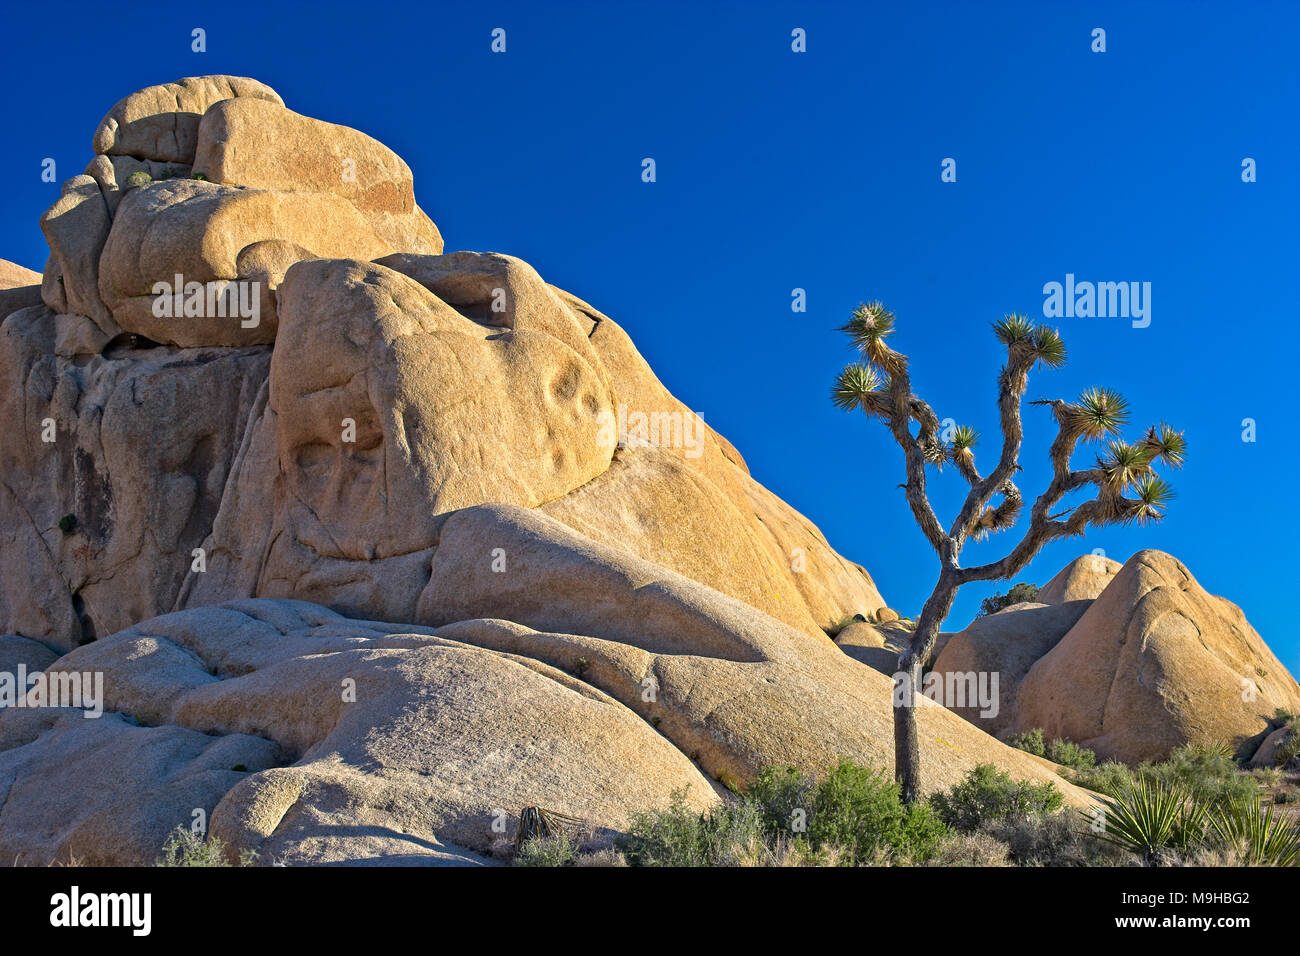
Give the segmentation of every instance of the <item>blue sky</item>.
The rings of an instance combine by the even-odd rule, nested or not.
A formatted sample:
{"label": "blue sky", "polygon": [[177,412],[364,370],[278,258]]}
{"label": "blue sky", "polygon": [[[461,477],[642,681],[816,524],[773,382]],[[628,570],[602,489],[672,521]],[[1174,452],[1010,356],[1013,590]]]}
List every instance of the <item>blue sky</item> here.
{"label": "blue sky", "polygon": [[[1300,454],[1285,428],[1294,427],[1300,144],[1297,126],[1298,3],[1186,3],[425,4],[407,14],[398,5],[226,3],[219,8],[115,13],[105,33],[102,5],[8,5],[1,17],[7,55],[0,61],[9,142],[0,155],[0,216],[8,226],[0,255],[38,269],[46,256],[37,221],[59,187],[39,181],[42,158],[56,159],[60,181],[85,167],[95,124],[120,96],[143,86],[207,72],[252,75],[275,87],[292,110],[362,129],[396,149],[415,170],[417,197],[454,249],[513,253],[622,323],[665,383],[740,448],[756,477],[814,520],[838,549],[868,567],[892,607],[916,614],[938,570],[901,497],[901,457],[881,427],[832,409],[826,390],[849,353],[835,329],[860,300],[882,299],[899,317],[894,345],[912,356],[915,385],[942,416],[973,424],[985,435],[985,463],[997,445],[993,384],[1000,358],[987,324],[1009,310],[1041,316],[1045,281],[1150,281],[1152,324],[1139,330],[1122,318],[1056,319],[1072,354],[1067,368],[1031,379],[1028,397],[1073,396],[1089,384],[1115,385],[1132,401],[1134,428],[1165,418],[1187,431],[1191,461],[1172,478],[1180,495],[1163,525],[1144,529],[1110,528],[1048,547],[1021,578],[1041,584],[1072,557],[1099,548],[1120,561],[1144,546],[1175,553],[1207,589],[1236,601],[1293,672],[1300,672],[1300,637],[1295,626],[1294,481]],[[1044,409],[1028,409],[1022,489],[1037,495],[1051,433]],[[962,489],[949,472],[931,482],[945,525]],[[967,587],[948,625],[962,626],[993,587]],[[967,551],[966,564],[1002,554],[1007,536]],[[190,52],[191,28],[207,30],[207,53]],[[489,51],[494,27],[507,30],[507,53]],[[957,182],[939,181],[944,157],[957,159]],[[793,28],[807,30],[807,53],[791,52]],[[641,182],[642,158],[656,159],[657,182]],[[1241,182],[1243,158],[1256,159],[1258,182]],[[791,312],[792,289],[806,289],[807,313]],[[1107,52],[1090,51],[1093,28],[1106,29]],[[1242,419],[1257,422],[1257,442],[1242,442]]]}

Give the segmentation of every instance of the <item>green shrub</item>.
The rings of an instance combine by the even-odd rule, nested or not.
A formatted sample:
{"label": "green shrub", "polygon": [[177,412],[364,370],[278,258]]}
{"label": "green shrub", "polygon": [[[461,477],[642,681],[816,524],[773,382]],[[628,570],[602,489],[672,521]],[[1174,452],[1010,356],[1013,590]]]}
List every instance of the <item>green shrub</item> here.
{"label": "green shrub", "polygon": [[1060,809],[1063,803],[1063,795],[1050,783],[1036,784],[1012,779],[1010,774],[988,764],[982,764],[968,772],[964,780],[948,791],[934,794],[930,802],[940,819],[950,827],[967,832],[978,829],[987,822],[1004,820],[1014,816],[1030,817],[1052,813]]}
{"label": "green shrub", "polygon": [[808,836],[813,848],[837,847],[844,851],[848,865],[880,861],[884,855],[900,861],[923,862],[933,855],[946,828],[926,803],[903,804],[897,784],[877,770],[843,761],[817,785],[813,808],[808,817]]}
{"label": "green shrub", "polygon": [[71,534],[76,528],[78,524],[78,520],[74,514],[67,514],[59,519],[58,524],[59,529],[65,536]]}
{"label": "green shrub", "polygon": [[534,837],[527,840],[521,845],[514,859],[514,865],[528,867],[554,867],[575,865],[579,851],[576,845],[567,834],[560,834],[547,837]]}
{"label": "green shrub", "polygon": [[1011,746],[1075,770],[1088,770],[1096,765],[1096,752],[1061,738],[1053,739],[1050,743],[1046,742],[1042,728],[1035,728],[1011,738],[1009,742]]}
{"label": "green shrub", "polygon": [[996,613],[1014,604],[1033,601],[1037,596],[1039,589],[1037,585],[1022,582],[1016,584],[1005,594],[997,593],[990,597],[983,599],[977,617],[985,616]]}
{"label": "green shrub", "polygon": [[139,170],[130,174],[127,178],[126,185],[131,188],[138,188],[147,185],[153,181],[152,176],[143,170]]}
{"label": "green shrub", "polygon": [[1099,793],[1113,796],[1133,779],[1133,770],[1127,765],[1114,761],[1107,761],[1095,767],[1067,774],[1067,778],[1074,784]]}
{"label": "green shrub", "polygon": [[947,830],[927,804],[903,805],[897,785],[881,772],[844,761],[820,780],[787,766],[764,769],[742,798],[698,814],[686,807],[684,793],[675,793],[669,808],[634,815],[628,833],[617,841],[630,866],[802,865],[860,865],[889,862],[921,862],[931,857]]}
{"label": "green shrub", "polygon": [[1087,770],[1093,768],[1096,763],[1096,756],[1095,752],[1069,741],[1057,737],[1047,746],[1045,755],[1049,760],[1066,767],[1077,770]]}
{"label": "green shrub", "polygon": [[1258,795],[1260,785],[1251,775],[1243,772],[1227,747],[1209,747],[1189,744],[1175,749],[1164,762],[1140,764],[1137,772],[1155,780],[1186,787],[1197,801],[1211,805],[1218,805]]}
{"label": "green shrub", "polygon": [[[177,826],[162,848],[163,855],[155,865],[162,867],[224,867],[232,865],[226,860],[226,844],[216,837],[205,838],[182,826]],[[256,861],[257,853],[246,849],[239,854],[239,866],[251,866]]]}
{"label": "green shrub", "polygon": [[1011,738],[1009,742],[1011,746],[1040,757],[1046,757],[1046,744],[1042,728],[1035,728]]}
{"label": "green shrub", "polygon": [[724,865],[736,848],[764,842],[765,833],[761,816],[756,806],[745,801],[719,806],[698,814],[685,804],[685,791],[674,791],[669,808],[634,814],[627,834],[617,839],[617,845],[631,866],[668,866],[691,867]]}

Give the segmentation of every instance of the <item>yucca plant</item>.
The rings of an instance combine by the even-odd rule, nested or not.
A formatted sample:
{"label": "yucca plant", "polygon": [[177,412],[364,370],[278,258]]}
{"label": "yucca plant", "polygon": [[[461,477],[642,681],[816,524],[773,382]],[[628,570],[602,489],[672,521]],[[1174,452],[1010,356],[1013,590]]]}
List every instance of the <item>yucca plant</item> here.
{"label": "yucca plant", "polygon": [[1149,863],[1157,860],[1160,852],[1171,849],[1182,852],[1202,842],[1206,829],[1206,805],[1195,800],[1190,790],[1179,784],[1154,780],[1144,775],[1138,774],[1121,783],[1112,796],[1101,798],[1105,811],[1103,829],[1095,834],[1099,839],[1127,850]]}
{"label": "yucca plant", "polygon": [[[1058,430],[1048,453],[1054,476],[1029,509],[1015,483],[1023,434],[1021,407],[1030,371],[1036,367],[1058,368],[1066,362],[1067,350],[1058,330],[1012,313],[992,323],[993,334],[1006,349],[1006,360],[999,374],[997,405],[1002,435],[997,463],[986,477],[977,467],[975,450],[980,434],[968,424],[945,430],[932,407],[912,391],[908,359],[886,341],[897,331],[897,317],[878,301],[858,306],[843,329],[861,359],[841,370],[830,392],[834,406],[881,420],[903,452],[906,480],[901,486],[913,516],[940,561],[939,578],[916,623],[911,640],[900,656],[895,681],[895,773],[905,802],[919,799],[919,732],[915,713],[924,662],[930,659],[941,627],[963,583],[1012,579],[1051,541],[1084,534],[1089,527],[1157,521],[1164,517],[1174,492],[1153,470],[1157,463],[1179,468],[1185,459],[1187,446],[1182,434],[1163,422],[1150,428],[1139,442],[1125,442],[1119,438],[1129,418],[1129,404],[1116,390],[1100,387],[1087,389],[1075,400],[1041,400],[1030,404],[1051,406]],[[937,518],[926,491],[927,465],[939,470],[950,461],[970,487],[960,511],[946,529]],[[1016,527],[1026,509],[1031,520],[1020,541],[1000,560],[963,568],[958,561],[965,543]],[[1107,441],[1093,468],[1075,469],[1070,461],[1080,443]],[[1066,494],[1094,488],[1094,497],[1056,512]]]}
{"label": "yucca plant", "polygon": [[1276,814],[1272,803],[1263,808],[1258,799],[1253,797],[1242,797],[1223,804],[1209,815],[1210,841],[1224,848],[1237,848],[1244,854],[1247,865],[1268,866],[1300,866],[1300,826]]}

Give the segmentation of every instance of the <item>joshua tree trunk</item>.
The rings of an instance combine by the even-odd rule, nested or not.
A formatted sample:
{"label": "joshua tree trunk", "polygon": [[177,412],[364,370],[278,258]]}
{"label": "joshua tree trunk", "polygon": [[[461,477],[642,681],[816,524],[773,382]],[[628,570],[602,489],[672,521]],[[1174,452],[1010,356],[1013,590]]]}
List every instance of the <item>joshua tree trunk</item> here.
{"label": "joshua tree trunk", "polygon": [[895,748],[895,778],[900,787],[903,801],[911,804],[920,797],[920,757],[918,707],[924,666],[935,646],[942,623],[951,609],[958,587],[952,570],[945,569],[931,596],[926,602],[912,638],[899,659],[898,672],[895,677],[894,714]]}

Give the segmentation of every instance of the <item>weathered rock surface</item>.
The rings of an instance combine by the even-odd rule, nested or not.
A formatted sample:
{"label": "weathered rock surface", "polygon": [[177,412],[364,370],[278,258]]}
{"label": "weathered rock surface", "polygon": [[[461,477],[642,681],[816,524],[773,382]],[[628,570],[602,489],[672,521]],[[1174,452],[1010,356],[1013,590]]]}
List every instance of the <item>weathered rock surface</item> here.
{"label": "weathered rock surface", "polygon": [[994,614],[976,618],[967,628],[951,636],[934,662],[933,670],[942,674],[998,674],[998,705],[996,714],[983,715],[981,706],[953,707],[955,711],[992,734],[1001,736],[1003,731],[1016,724],[1020,686],[1032,666],[1058,643],[1079,620],[1092,602],[1085,600],[1073,600],[1056,605],[1028,602],[1012,605]]}
{"label": "weathered rock surface", "polygon": [[26,668],[29,673],[43,670],[59,656],[42,643],[15,635],[0,635],[0,673],[14,674],[20,664]]}
{"label": "weathered rock surface", "polygon": [[[586,820],[599,831],[623,828],[631,812],[668,804],[674,790],[686,790],[689,805],[705,807],[718,798],[709,778],[743,784],[761,764],[788,760],[820,770],[845,755],[887,766],[891,747],[888,679],[741,603],[674,574],[586,539],[530,509],[495,506],[460,511],[447,522],[428,600],[449,602],[443,616],[460,620],[439,628],[351,620],[309,603],[261,599],[168,614],[77,649],[50,666],[49,673],[102,672],[108,713],[99,721],[19,708],[0,713],[0,779],[11,776],[10,800],[0,811],[0,852],[35,864],[58,860],[149,862],[169,833],[201,809],[233,851],[255,849],[263,862],[319,863],[398,859],[473,862],[512,836],[521,807],[540,806]],[[948,786],[975,763],[992,761],[1030,779],[1055,780],[1073,804],[1089,801],[1036,760],[1002,745],[938,706],[922,711],[923,760],[930,785]],[[501,540],[516,564],[505,575],[482,570],[475,559],[486,540]],[[467,614],[499,603],[532,622],[565,625],[564,632]],[[44,810],[35,795],[57,760],[61,798]],[[132,747],[150,747],[150,761],[130,762]],[[116,760],[127,768],[111,777],[106,766]]]}
{"label": "weathered rock surface", "polygon": [[890,677],[898,672],[898,660],[914,633],[905,627],[888,623],[878,625],[866,622],[856,622],[846,626],[835,636],[834,643],[848,656]]}
{"label": "weathered rock surface", "polygon": [[1053,605],[1082,600],[1093,600],[1101,594],[1121,568],[1121,563],[1100,555],[1091,554],[1079,557],[1070,563],[1041,588],[1035,598],[1036,603]]}
{"label": "weathered rock surface", "polygon": [[[444,256],[391,256],[374,263],[322,259],[294,264],[277,288],[279,330],[266,401],[251,420],[208,547],[209,572],[191,582],[178,607],[191,607],[236,597],[268,596],[311,600],[362,617],[411,622],[443,521],[455,510],[492,501],[539,509],[595,540],[620,547],[750,603],[825,643],[821,627],[855,608],[884,605],[866,573],[835,554],[812,525],[760,486],[725,454],[715,434],[663,389],[614,322],[546,285],[530,266],[506,255],[461,253]],[[681,440],[618,448],[615,422],[620,407],[675,414]]]}
{"label": "weathered rock surface", "polygon": [[95,132],[91,148],[94,153],[162,162],[192,164],[198,143],[198,133],[202,116],[216,103],[235,97],[250,97],[283,106],[280,96],[268,86],[250,78],[218,75],[187,78],[142,89],[125,97],[112,107]]}
{"label": "weathered rock surface", "polygon": [[[1055,636],[1076,613],[1077,601],[1046,607],[1021,605],[976,622],[964,641],[955,637],[936,663],[936,668],[999,670],[1007,705],[998,718],[981,724],[1004,735],[1041,727],[1048,737],[1064,737],[1097,751],[1098,756],[1132,762],[1162,758],[1184,743],[1233,746],[1263,731],[1277,708],[1300,711],[1300,688],[1233,603],[1206,593],[1182,564],[1165,553],[1147,550],[1134,554],[1058,640]],[[1062,574],[1077,579],[1077,561]]]}
{"label": "weathered rock surface", "polygon": [[300,115],[268,100],[240,96],[215,104],[202,116],[193,170],[215,183],[229,183],[257,189],[306,191],[332,194],[349,201],[376,234],[393,249],[414,253],[440,254],[443,250],[442,238],[434,225],[415,203],[413,174],[404,161],[380,142],[356,130]]}
{"label": "weathered rock surface", "polygon": [[0,290],[4,290],[37,284],[41,281],[41,274],[11,261],[0,259]]}
{"label": "weathered rock surface", "polygon": [[66,650],[170,609],[192,564],[192,552],[209,532],[248,411],[268,370],[267,349],[121,349],[110,355],[83,356],[77,342],[94,335],[94,325],[80,316],[53,316],[41,305],[11,314],[0,327],[0,428],[7,437],[0,450],[0,617],[4,629]]}

